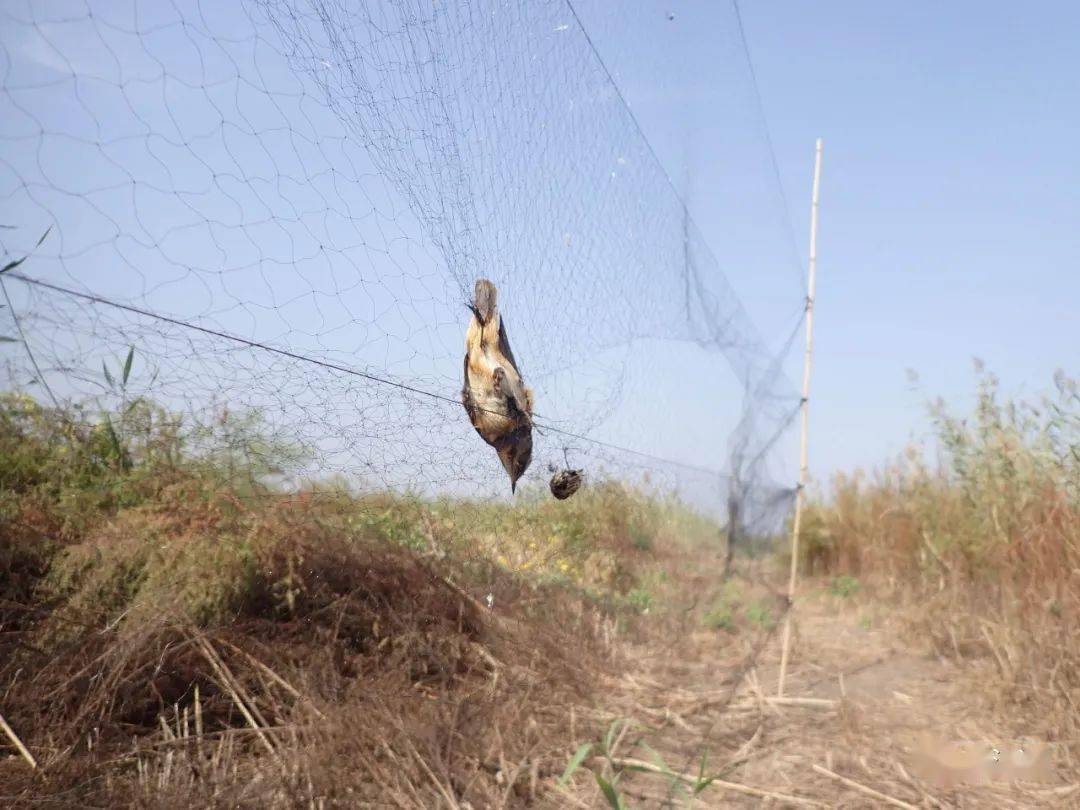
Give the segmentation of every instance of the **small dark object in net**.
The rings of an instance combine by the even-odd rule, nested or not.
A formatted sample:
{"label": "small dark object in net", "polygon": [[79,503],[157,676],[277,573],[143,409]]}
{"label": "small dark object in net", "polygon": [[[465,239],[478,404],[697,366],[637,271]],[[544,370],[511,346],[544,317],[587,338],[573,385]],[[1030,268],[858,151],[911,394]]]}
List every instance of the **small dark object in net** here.
{"label": "small dark object in net", "polygon": [[574,494],[579,488],[583,480],[582,471],[566,469],[556,472],[552,477],[550,481],[550,490],[555,498],[561,500],[565,500]]}

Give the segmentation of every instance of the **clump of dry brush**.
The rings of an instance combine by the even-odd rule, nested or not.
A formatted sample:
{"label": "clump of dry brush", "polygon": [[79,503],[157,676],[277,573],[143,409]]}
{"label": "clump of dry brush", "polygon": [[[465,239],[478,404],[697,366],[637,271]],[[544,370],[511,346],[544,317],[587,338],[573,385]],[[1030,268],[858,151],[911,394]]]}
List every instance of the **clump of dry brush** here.
{"label": "clump of dry brush", "polygon": [[[284,493],[262,484],[257,464],[190,450],[177,421],[150,403],[135,402],[119,421],[87,420],[76,412],[43,408],[27,397],[5,397],[0,406],[0,711],[37,760],[36,771],[14,755],[0,759],[0,803],[5,806],[314,807],[379,805],[500,807],[530,801],[552,784],[572,747],[570,704],[584,702],[610,651],[603,641],[612,624],[609,614],[559,581],[517,577],[479,553],[460,553],[465,540],[439,537],[439,506],[387,495],[359,495],[326,489]],[[573,543],[559,548],[576,565]]]}
{"label": "clump of dry brush", "polygon": [[928,635],[942,654],[961,657],[982,656],[998,670],[988,684],[1011,706],[1026,708],[1027,727],[1015,731],[1063,741],[1080,737],[1080,387],[1059,372],[1053,394],[1033,403],[1002,401],[994,376],[982,376],[973,413],[961,419],[939,402],[932,408],[939,461],[931,464],[925,451],[913,450],[905,459],[872,477],[860,475],[837,477],[829,494],[810,509],[803,539],[807,566],[821,572],[857,576],[880,591],[914,598],[912,617],[916,629]]}

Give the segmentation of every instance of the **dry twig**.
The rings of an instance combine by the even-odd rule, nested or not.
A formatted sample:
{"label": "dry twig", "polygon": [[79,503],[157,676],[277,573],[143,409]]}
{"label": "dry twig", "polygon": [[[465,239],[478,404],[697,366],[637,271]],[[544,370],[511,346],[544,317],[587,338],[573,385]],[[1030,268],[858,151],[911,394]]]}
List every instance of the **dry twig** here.
{"label": "dry twig", "polygon": [[[715,779],[709,783],[709,787],[714,787],[761,798],[765,798],[810,807],[827,807],[827,805],[814,800],[787,794],[760,789],[738,783]],[[631,768],[661,775],[693,785],[698,783],[698,777],[674,772],[643,760],[628,758],[614,758],[609,762],[618,767]],[[595,758],[599,762],[608,762],[607,758]]]}
{"label": "dry twig", "polygon": [[4,718],[0,713],[0,727],[11,741],[25,760],[30,764],[31,768],[37,769],[37,764],[36,760]]}
{"label": "dry twig", "polygon": [[817,772],[839,781],[849,787],[866,795],[874,797],[889,804],[909,810],[918,810],[916,806],[878,791],[835,773],[817,764],[813,764],[813,769]]}
{"label": "dry twig", "polygon": [[230,675],[224,665],[218,658],[209,643],[202,637],[198,636],[194,640],[211,666],[223,686],[227,691],[241,713],[258,736],[263,745],[272,756],[276,756],[276,750],[263,732],[263,726],[256,720],[251,711],[239,694],[240,687]]}

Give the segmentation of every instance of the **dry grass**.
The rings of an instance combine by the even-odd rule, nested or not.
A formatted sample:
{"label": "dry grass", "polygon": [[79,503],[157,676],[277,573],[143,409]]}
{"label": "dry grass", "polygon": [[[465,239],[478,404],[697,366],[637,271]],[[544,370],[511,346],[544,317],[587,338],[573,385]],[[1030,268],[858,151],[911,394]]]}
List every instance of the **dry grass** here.
{"label": "dry grass", "polygon": [[1056,396],[1034,404],[1001,402],[992,376],[982,381],[974,414],[962,420],[939,404],[933,408],[941,463],[932,466],[918,450],[872,478],[862,475],[837,477],[827,498],[810,507],[804,538],[807,568],[821,574],[864,583],[876,594],[901,601],[907,608],[910,630],[931,640],[940,654],[958,659],[980,658],[992,663],[996,671],[984,684],[1015,717],[1021,709],[1028,725],[1023,731],[1061,742],[1080,738],[1080,457],[1080,394],[1075,383],[1058,375]]}
{"label": "dry grass", "polygon": [[716,538],[716,528],[670,501],[657,500],[605,482],[563,504],[535,499],[513,510],[493,504],[425,501],[325,487],[286,495],[259,484],[260,469],[240,469],[188,451],[173,421],[146,403],[132,410],[135,422],[116,421],[116,437],[24,398],[7,398],[0,411],[0,704],[3,715],[41,764],[35,771],[14,756],[0,759],[0,805],[18,807],[355,807],[509,807],[544,801],[589,719],[575,720],[571,707],[596,703],[599,682],[613,665],[613,638],[638,614],[653,545],[672,542],[671,532]]}
{"label": "dry grass", "polygon": [[[815,693],[816,671],[832,671],[921,692],[925,710],[942,719],[947,695],[936,685],[945,665],[932,658],[907,680],[881,639],[869,647],[855,616],[807,618],[788,704],[771,700],[775,629],[787,606],[768,585],[776,560],[747,564],[744,578],[723,582],[716,527],[679,505],[611,482],[596,482],[566,503],[526,494],[512,510],[492,503],[425,500],[323,486],[286,494],[259,483],[265,469],[189,449],[168,416],[143,403],[116,421],[118,441],[96,426],[10,398],[0,408],[0,711],[42,766],[34,771],[14,752],[0,760],[0,804],[18,807],[440,807],[595,806],[604,800],[598,783],[582,774],[561,788],[557,780],[580,743],[595,741],[585,766],[636,805],[657,806],[700,787],[707,751],[710,781],[702,806],[751,806],[763,800],[833,806],[885,801],[932,806],[948,799],[904,772],[888,718],[867,718],[847,696]],[[963,422],[938,407],[940,465],[915,452],[875,477],[844,477],[809,510],[803,548],[830,604],[901,605],[907,630],[970,673],[995,670],[981,681],[1021,733],[1065,743],[1080,731],[1077,572],[1080,568],[1080,403],[1075,386],[1061,379],[1058,398],[1031,408],[1000,403],[988,379],[973,419]],[[1013,796],[1002,789],[972,789],[984,806],[1052,806],[1067,785]]]}
{"label": "dry grass", "polygon": [[8,802],[45,792],[76,804],[180,803],[204,806],[268,805],[384,799],[400,806],[434,806],[445,793],[484,807],[506,804],[508,790],[534,766],[550,770],[564,757],[562,705],[590,687],[604,651],[591,642],[598,617],[580,602],[556,601],[545,621],[502,618],[501,612],[514,612],[514,600],[503,600],[502,611],[489,611],[449,582],[445,563],[438,574],[408,549],[340,532],[320,506],[283,504],[254,515],[210,503],[183,509],[178,504],[126,513],[59,555],[37,592],[55,596],[27,606],[41,614],[23,625],[3,668],[5,715],[42,761],[42,777],[28,774],[21,791],[5,780]]}

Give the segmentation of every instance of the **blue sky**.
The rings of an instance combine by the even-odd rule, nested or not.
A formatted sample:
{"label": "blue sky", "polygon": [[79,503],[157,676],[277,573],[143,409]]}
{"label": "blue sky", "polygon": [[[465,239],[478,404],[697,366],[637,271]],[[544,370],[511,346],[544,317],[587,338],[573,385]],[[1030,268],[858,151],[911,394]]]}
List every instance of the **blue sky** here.
{"label": "blue sky", "polygon": [[[516,352],[545,424],[696,467],[724,471],[742,403],[741,377],[768,364],[768,353],[753,350],[759,329],[770,340],[799,314],[799,272],[788,265],[785,284],[742,306],[730,291],[739,279],[723,275],[694,231],[687,243],[682,206],[564,4],[492,3],[429,9],[394,3],[326,5],[326,20],[303,4],[93,3],[50,2],[13,4],[0,13],[0,187],[6,251],[21,255],[50,223],[54,232],[26,267],[34,277],[402,382],[442,397],[423,408],[386,386],[320,371],[157,322],[12,283],[33,350],[62,394],[100,394],[101,363],[135,345],[143,368],[161,367],[146,393],[171,406],[195,411],[213,401],[261,409],[279,435],[318,446],[313,472],[371,476],[384,485],[509,493],[494,453],[478,441],[459,403],[467,296],[480,273],[496,281]],[[548,463],[564,463],[563,448],[590,470],[650,474],[722,507],[724,478],[673,465],[642,464],[642,457],[541,429],[531,477],[546,482]],[[729,222],[747,237],[720,240],[726,251],[760,240],[753,211],[741,209]],[[35,373],[21,347],[6,346],[16,386]],[[780,486],[790,486],[790,455],[774,468]],[[786,417],[794,391],[769,402]],[[764,411],[755,413],[762,437],[774,432]],[[691,286],[688,255],[699,272]]]}
{"label": "blue sky", "polygon": [[[982,358],[1010,392],[1031,395],[1046,389],[1056,368],[1080,374],[1080,51],[1076,46],[1080,9],[1075,3],[840,3],[794,4],[746,3],[744,19],[785,184],[794,200],[805,196],[809,146],[816,134],[826,141],[812,453],[818,472],[874,461],[899,448],[909,433],[922,423],[921,401],[939,394],[956,403],[971,401],[973,355]],[[917,394],[909,393],[904,369],[913,368],[922,380]]]}
{"label": "blue sky", "polygon": [[[924,401],[939,395],[963,408],[974,390],[973,356],[983,359],[1008,392],[1034,396],[1049,387],[1054,369],[1080,374],[1080,49],[1076,47],[1080,8],[1076,3],[873,3],[859,2],[783,3],[768,0],[741,4],[743,22],[800,252],[805,257],[814,138],[825,138],[811,424],[811,471],[820,480],[835,470],[880,463],[926,429]],[[652,37],[663,37],[670,72],[634,73],[639,54],[626,51],[614,35],[606,45],[610,62],[621,66],[629,97],[656,138],[671,145],[669,162],[678,164],[680,127],[697,130],[696,153],[688,158],[696,173],[710,172],[707,140],[731,118],[721,101],[684,113],[689,126],[649,104],[678,86],[693,86],[710,47],[721,70],[735,65],[731,10],[727,3],[674,3],[653,5]],[[691,196],[707,236],[720,255],[728,233],[699,186]],[[752,112],[740,74],[727,88],[711,90],[714,99],[732,99],[743,120]],[[737,268],[728,266],[739,290],[754,286]],[[917,371],[920,383],[913,391],[905,373]]]}
{"label": "blue sky", "polygon": [[[739,417],[739,386],[722,358],[689,346],[681,306],[682,212],[662,172],[686,201],[712,257],[695,244],[712,293],[733,289],[758,333],[775,349],[790,336],[801,310],[814,138],[825,138],[810,465],[815,475],[884,461],[925,425],[923,402],[937,394],[963,405],[973,389],[972,357],[982,357],[1010,391],[1031,394],[1048,386],[1054,368],[1078,372],[1080,159],[1080,59],[1072,45],[1080,9],[1048,3],[1025,15],[984,4],[746,3],[741,14],[757,79],[754,83],[730,3],[578,0],[574,7],[661,161],[659,174],[564,3],[492,3],[476,24],[451,12],[445,75],[380,73],[375,96],[355,98],[349,62],[310,19],[285,21],[299,50],[282,49],[254,1],[244,11],[192,1],[129,6],[51,2],[11,4],[0,26],[3,54],[0,190],[9,252],[31,245],[48,221],[58,227],[33,264],[40,276],[391,376],[457,397],[464,290],[483,271],[505,288],[516,349],[549,417],[597,438],[709,468],[726,467],[726,442]],[[148,355],[160,348],[179,397],[232,397],[272,408],[282,432],[327,437],[342,468],[373,463],[440,486],[470,471],[500,488],[500,470],[456,410],[405,417],[383,392],[337,380],[305,383],[303,371],[190,344],[126,319],[107,324],[88,310],[50,313],[48,300],[18,299],[19,307],[43,306],[47,328],[35,337],[42,353],[59,346],[97,375],[106,332],[119,352],[136,333]],[[393,6],[342,5],[358,24],[337,30],[394,32],[358,46],[401,65]],[[371,122],[392,157],[376,166],[355,136]],[[796,479],[794,443],[788,435],[772,472],[779,485]],[[548,436],[534,474],[562,456],[562,440]],[[785,369],[795,383],[802,373],[798,342]],[[459,193],[470,194],[477,211],[462,215]],[[450,147],[466,150],[461,164],[447,163]],[[460,240],[441,252],[431,234]],[[907,368],[922,378],[912,391]]]}

